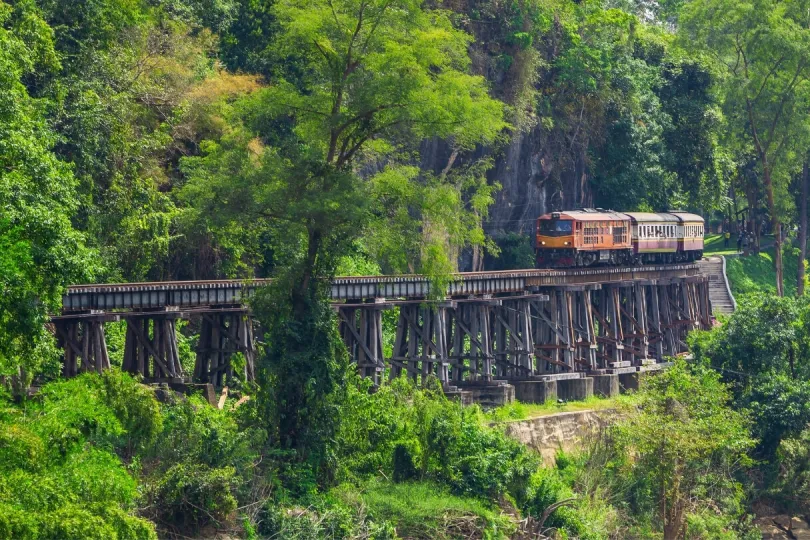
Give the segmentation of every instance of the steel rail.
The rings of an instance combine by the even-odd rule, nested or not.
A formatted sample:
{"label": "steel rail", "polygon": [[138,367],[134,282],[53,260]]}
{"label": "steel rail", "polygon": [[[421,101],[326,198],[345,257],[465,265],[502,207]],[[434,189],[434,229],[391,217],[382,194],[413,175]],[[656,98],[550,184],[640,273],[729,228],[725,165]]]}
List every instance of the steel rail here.
{"label": "steel rail", "polygon": [[[188,308],[204,305],[240,304],[244,296],[251,296],[257,288],[272,283],[270,279],[229,280],[213,280],[74,285],[69,287],[63,297],[63,313],[94,310],[159,308],[169,306]],[[685,264],[563,269],[536,269],[456,273],[451,276],[444,296],[452,297],[523,293],[539,287],[608,283],[675,277],[688,277],[700,273],[696,263]],[[431,284],[429,277],[423,275],[337,276],[331,283],[330,297],[334,301],[383,299],[390,298],[417,299],[429,296]]]}

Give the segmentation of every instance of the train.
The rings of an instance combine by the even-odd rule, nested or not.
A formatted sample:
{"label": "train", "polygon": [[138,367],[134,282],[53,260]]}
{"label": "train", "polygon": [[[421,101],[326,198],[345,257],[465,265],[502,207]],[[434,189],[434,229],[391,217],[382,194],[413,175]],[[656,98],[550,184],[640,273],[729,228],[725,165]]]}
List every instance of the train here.
{"label": "train", "polygon": [[704,244],[704,219],[699,215],[677,211],[662,213],[632,212],[618,212],[611,210],[584,208],[578,210],[555,212],[542,215],[537,219],[536,236],[536,264],[538,268],[557,268],[584,267],[600,265],[611,266],[650,264],[669,264],[695,261],[702,259]]}

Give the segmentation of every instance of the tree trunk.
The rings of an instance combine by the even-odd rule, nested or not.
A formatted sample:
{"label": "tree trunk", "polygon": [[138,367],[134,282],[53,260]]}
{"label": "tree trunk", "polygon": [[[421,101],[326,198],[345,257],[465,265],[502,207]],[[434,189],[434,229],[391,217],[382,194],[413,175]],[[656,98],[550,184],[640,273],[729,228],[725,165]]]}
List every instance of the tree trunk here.
{"label": "tree trunk", "polygon": [[771,177],[771,171],[767,158],[764,154],[761,156],[762,161],[767,199],[775,242],[775,256],[776,282],[777,296],[784,296],[783,266],[782,253],[782,234],[781,223],[779,219],[775,205],[773,187]]}
{"label": "tree trunk", "polygon": [[740,232],[738,225],[737,227],[738,213],[738,207],[736,190],[735,186],[735,182],[733,179],[730,183],[730,196],[732,203],[731,229],[735,234],[739,234]]}
{"label": "tree trunk", "polygon": [[300,281],[297,290],[293,289],[292,302],[293,308],[295,315],[299,318],[305,314],[308,308],[311,299],[310,288],[310,284],[313,277],[322,240],[322,234],[319,229],[309,226],[308,237],[307,255],[303,265]]}
{"label": "tree trunk", "polygon": [[804,262],[807,257],[807,190],[808,176],[810,176],[806,160],[802,169],[802,193],[799,202],[799,263],[796,269],[796,295],[801,297],[804,293]]}
{"label": "tree trunk", "polygon": [[11,376],[10,381],[10,389],[13,397],[17,402],[24,400],[28,394],[28,378],[26,370],[21,366],[17,366],[17,373]]}

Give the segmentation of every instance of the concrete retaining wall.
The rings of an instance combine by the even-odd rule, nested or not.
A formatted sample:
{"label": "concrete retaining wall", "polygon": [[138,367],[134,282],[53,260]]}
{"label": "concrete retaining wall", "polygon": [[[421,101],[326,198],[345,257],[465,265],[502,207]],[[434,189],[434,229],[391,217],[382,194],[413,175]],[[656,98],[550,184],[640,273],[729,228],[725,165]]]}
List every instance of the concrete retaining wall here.
{"label": "concrete retaining wall", "polygon": [[570,451],[578,449],[584,437],[597,432],[605,427],[616,418],[617,411],[613,409],[595,411],[591,410],[559,413],[523,420],[506,422],[506,434],[542,454],[544,465],[553,465],[556,454],[559,449]]}

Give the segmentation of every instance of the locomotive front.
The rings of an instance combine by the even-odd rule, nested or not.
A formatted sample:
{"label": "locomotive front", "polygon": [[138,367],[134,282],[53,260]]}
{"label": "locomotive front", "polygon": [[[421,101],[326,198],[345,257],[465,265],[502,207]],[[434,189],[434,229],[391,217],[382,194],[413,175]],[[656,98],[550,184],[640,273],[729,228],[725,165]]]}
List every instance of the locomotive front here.
{"label": "locomotive front", "polygon": [[574,233],[574,227],[575,221],[573,217],[559,212],[544,215],[538,218],[536,232],[537,263],[538,267],[549,266],[574,266],[576,255]]}
{"label": "locomotive front", "polygon": [[630,218],[623,214],[609,210],[584,209],[546,214],[538,218],[536,232],[536,263],[538,268],[549,267],[580,267],[601,264],[612,265],[629,263],[632,259],[632,247],[630,241]]}

